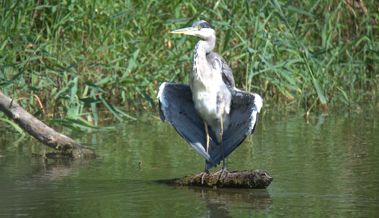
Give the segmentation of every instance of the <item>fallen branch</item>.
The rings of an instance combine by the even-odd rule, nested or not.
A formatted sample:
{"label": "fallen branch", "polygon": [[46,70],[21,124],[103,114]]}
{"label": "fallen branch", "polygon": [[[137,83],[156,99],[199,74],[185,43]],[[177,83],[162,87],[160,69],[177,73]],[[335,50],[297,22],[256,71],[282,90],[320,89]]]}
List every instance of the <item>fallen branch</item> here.
{"label": "fallen branch", "polygon": [[266,188],[269,186],[273,179],[268,172],[261,170],[248,170],[244,171],[238,171],[226,172],[222,173],[219,171],[214,173],[206,174],[202,173],[194,175],[176,179],[160,181],[169,184],[179,186],[197,186],[219,188],[240,188],[261,189]]}
{"label": "fallen branch", "polygon": [[42,143],[58,151],[61,157],[78,158],[94,158],[95,154],[93,150],[84,147],[70,138],[62,134],[57,132],[42,122],[26,111],[19,105],[10,98],[6,96],[0,91],[0,111],[4,112],[7,116],[20,126],[20,127]]}

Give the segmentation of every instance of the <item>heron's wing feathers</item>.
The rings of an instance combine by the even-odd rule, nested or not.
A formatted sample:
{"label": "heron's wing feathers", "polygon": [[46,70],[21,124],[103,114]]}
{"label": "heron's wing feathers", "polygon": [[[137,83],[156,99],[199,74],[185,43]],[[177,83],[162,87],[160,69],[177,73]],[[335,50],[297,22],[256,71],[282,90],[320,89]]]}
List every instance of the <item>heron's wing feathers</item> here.
{"label": "heron's wing feathers", "polygon": [[[161,119],[170,123],[176,130],[202,157],[208,161],[207,169],[219,164],[222,159],[222,153],[221,146],[216,144],[216,139],[214,131],[209,131],[210,138],[208,154],[204,147],[206,143],[204,125],[202,120],[198,115],[194,107],[191,90],[188,85],[168,83],[163,83],[160,87],[158,95]],[[223,141],[225,156],[226,157],[236,149],[243,141],[247,136],[253,132],[256,124],[258,114],[262,105],[262,99],[259,95],[237,90],[233,90],[229,125],[225,129],[223,136]]]}
{"label": "heron's wing feathers", "polygon": [[[244,140],[249,134],[253,133],[255,127],[259,112],[262,106],[262,99],[259,95],[252,93],[234,90],[232,94],[232,102],[230,116],[230,121],[229,125],[225,130],[223,136],[223,144],[224,148],[225,156],[226,157],[236,149]],[[222,159],[222,154],[221,145],[210,147],[212,148],[208,151],[212,161],[206,165],[208,169],[219,163]]]}
{"label": "heron's wing feathers", "polygon": [[[158,97],[159,101],[160,115],[162,120],[169,122],[184,139],[206,160],[211,161],[211,159],[209,155],[206,151],[204,147],[205,143],[205,134],[204,125],[202,119],[198,115],[194,107],[192,99],[192,94],[189,86],[187,85],[168,83],[163,83],[160,87]],[[216,146],[213,140],[210,141],[210,146]]]}
{"label": "heron's wing feathers", "polygon": [[225,60],[218,54],[214,52],[211,52],[207,54],[207,59],[212,65],[216,64],[216,63],[220,65],[221,68],[222,78],[224,82],[229,88],[233,88],[235,87],[235,83],[231,68],[229,66]]}
{"label": "heron's wing feathers", "polygon": [[222,77],[224,82],[228,87],[233,88],[235,87],[235,83],[234,78],[232,72],[232,71],[225,61],[222,58]]}

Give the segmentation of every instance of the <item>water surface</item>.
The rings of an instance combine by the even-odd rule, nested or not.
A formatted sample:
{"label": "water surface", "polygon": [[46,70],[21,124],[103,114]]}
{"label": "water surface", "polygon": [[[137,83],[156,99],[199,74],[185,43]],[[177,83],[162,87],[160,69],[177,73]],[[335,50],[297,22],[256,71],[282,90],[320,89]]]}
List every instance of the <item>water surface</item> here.
{"label": "water surface", "polygon": [[169,125],[155,120],[143,123],[138,122],[118,125],[113,129],[92,133],[84,133],[76,136],[78,140],[95,148],[99,157],[92,161],[45,161],[32,155],[40,150],[41,146],[33,140],[24,140],[16,145],[12,143],[18,136],[2,126],[0,130],[0,217],[268,217],[376,217],[379,211],[379,118],[362,115],[333,115],[326,117],[313,117],[308,124],[299,115],[275,116],[267,115],[261,119],[255,134],[247,139],[228,159],[229,169],[264,169],[270,172],[274,180],[267,190],[255,190],[239,189],[219,190],[183,187],[172,187],[157,183],[156,180],[174,178],[200,172],[203,168],[204,162],[176,133]]}

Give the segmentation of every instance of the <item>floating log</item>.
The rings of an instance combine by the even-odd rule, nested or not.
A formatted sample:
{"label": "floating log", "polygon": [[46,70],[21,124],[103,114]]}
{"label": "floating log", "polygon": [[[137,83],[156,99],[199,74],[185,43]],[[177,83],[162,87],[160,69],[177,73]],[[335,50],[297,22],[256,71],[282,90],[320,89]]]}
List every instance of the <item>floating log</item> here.
{"label": "floating log", "polygon": [[160,181],[169,184],[179,186],[199,186],[203,187],[224,188],[240,188],[259,189],[263,189],[269,186],[273,179],[267,171],[261,170],[246,170],[242,171],[231,171],[233,172],[224,171],[223,173],[220,171],[213,173],[201,173],[176,179]]}
{"label": "floating log", "polygon": [[53,153],[56,158],[56,156],[70,158],[94,158],[95,156],[94,151],[81,145],[77,142],[70,138],[56,131],[39,120],[25,110],[18,104],[12,99],[5,95],[0,91],[0,111],[4,112],[7,116],[20,126],[20,127],[42,143],[57,151]]}

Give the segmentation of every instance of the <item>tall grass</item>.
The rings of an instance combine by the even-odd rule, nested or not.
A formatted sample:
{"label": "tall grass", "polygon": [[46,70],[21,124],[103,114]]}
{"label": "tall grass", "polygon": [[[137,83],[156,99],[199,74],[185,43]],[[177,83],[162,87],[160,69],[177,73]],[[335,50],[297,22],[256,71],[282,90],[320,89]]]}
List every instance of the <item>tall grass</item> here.
{"label": "tall grass", "polygon": [[378,75],[379,49],[379,3],[374,0],[364,1],[364,5],[353,3],[362,1],[281,1],[277,0],[213,1],[92,1],[88,0],[78,1],[14,1],[0,0],[0,89],[20,102],[25,108],[41,117],[50,117],[64,125],[83,127],[96,126],[100,119],[135,119],[130,115],[137,111],[151,111],[156,109],[156,90],[163,81],[187,82],[187,75],[190,70],[192,50],[196,39],[175,37],[168,34],[169,30],[190,25],[195,20],[206,19],[217,29],[218,38],[217,51],[224,56],[233,69],[237,84],[241,88],[260,93],[264,96],[266,108],[275,108],[284,106],[293,110],[318,111],[321,107],[325,112],[327,107],[357,110],[360,103],[374,103],[378,101],[379,79]]}

